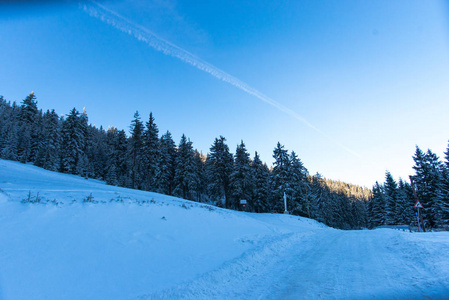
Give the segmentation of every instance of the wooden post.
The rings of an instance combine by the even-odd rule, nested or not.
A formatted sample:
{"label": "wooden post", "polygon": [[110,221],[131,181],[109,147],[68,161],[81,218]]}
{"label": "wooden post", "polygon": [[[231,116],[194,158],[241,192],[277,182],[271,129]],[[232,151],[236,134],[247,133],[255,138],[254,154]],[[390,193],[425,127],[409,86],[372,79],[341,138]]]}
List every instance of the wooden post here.
{"label": "wooden post", "polygon": [[418,228],[418,232],[421,232],[420,217],[419,212],[419,208],[417,214],[416,212],[417,220]]}

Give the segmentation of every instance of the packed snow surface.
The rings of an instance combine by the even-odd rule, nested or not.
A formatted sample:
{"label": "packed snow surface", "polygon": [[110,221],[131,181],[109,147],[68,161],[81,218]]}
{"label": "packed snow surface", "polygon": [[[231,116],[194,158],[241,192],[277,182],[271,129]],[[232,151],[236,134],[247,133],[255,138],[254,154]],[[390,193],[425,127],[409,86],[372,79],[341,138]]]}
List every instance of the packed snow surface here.
{"label": "packed snow surface", "polygon": [[0,299],[278,299],[449,299],[449,234],[445,232],[437,233],[412,233],[386,229],[355,231],[343,231],[329,228],[315,221],[288,215],[235,212],[159,194],[108,186],[99,181],[46,171],[30,165],[0,159]]}

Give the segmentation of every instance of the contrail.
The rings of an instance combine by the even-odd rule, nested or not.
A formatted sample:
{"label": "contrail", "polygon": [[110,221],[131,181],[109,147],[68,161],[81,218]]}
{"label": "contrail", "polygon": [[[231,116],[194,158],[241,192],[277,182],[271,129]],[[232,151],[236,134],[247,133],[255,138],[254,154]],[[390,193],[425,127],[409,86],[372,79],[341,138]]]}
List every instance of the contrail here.
{"label": "contrail", "polygon": [[115,12],[109,9],[95,1],[90,0],[91,5],[83,4],[82,7],[90,16],[97,18],[123,32],[128,34],[145,43],[156,50],[170,56],[177,58],[186,63],[190,64],[198,69],[208,73],[213,76],[232,85],[287,114],[300,121],[332,142],[355,156],[360,157],[359,154],[336,141],[321,130],[316,127],[297,113],[291,109],[269,97],[237,78],[229,74],[217,67],[207,62],[185,50],[164,39],[147,29],[135,23]]}

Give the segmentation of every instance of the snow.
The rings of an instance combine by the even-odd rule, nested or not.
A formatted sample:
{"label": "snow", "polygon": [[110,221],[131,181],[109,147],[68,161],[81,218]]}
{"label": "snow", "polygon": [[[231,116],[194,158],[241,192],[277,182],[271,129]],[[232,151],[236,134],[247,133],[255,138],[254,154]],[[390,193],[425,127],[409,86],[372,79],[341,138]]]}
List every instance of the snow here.
{"label": "snow", "polygon": [[[445,232],[435,233],[411,233],[388,229],[356,231],[343,231],[329,228],[313,220],[280,214],[255,214],[231,211],[163,195],[109,186],[100,181],[46,171],[30,165],[0,159],[0,299],[232,299],[295,299],[302,298],[361,299],[380,298],[399,299],[444,298],[449,297],[449,234]],[[20,202],[27,198],[40,199],[40,203],[33,204]],[[95,203],[83,203],[90,196]]]}

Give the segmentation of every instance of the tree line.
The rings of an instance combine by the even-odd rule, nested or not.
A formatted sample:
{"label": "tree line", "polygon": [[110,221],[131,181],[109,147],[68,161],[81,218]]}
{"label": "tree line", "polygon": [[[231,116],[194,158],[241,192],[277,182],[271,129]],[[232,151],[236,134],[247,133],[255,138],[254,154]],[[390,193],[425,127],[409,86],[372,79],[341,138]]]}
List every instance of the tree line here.
{"label": "tree line", "polygon": [[107,184],[155,192],[236,210],[241,209],[240,200],[247,200],[245,210],[252,212],[284,212],[283,196],[285,191],[288,201],[288,209],[292,214],[310,217],[333,227],[347,229],[366,227],[368,223],[367,203],[371,197],[371,190],[342,182],[325,179],[319,174],[311,176],[294,150],[290,152],[278,142],[273,152],[274,163],[272,167],[261,161],[257,151],[251,158],[243,141],[238,144],[233,155],[223,136],[214,139],[208,154],[204,154],[193,147],[193,143],[184,133],[177,145],[169,131],[161,135],[152,112],[145,123],[137,111],[131,121],[129,134],[114,127],[106,129],[89,124],[86,110],[80,112],[74,107],[66,116],[60,116],[53,110],[42,111],[38,108],[35,94],[31,92],[20,104],[12,103],[0,96],[0,158],[30,163],[49,170],[104,180]]}
{"label": "tree line", "polygon": [[[372,199],[368,202],[369,227],[373,228],[382,225],[412,224],[417,222],[416,211],[414,205],[418,199],[424,207],[422,210],[423,217],[426,225],[431,228],[440,227],[445,227],[449,225],[449,145],[445,154],[445,160],[441,161],[439,157],[429,149],[425,153],[417,146],[413,157],[415,174],[410,177],[410,183],[402,179],[395,181],[390,173],[386,171],[386,179],[384,184],[379,184],[378,182],[374,185]],[[414,192],[411,182],[414,182]]]}
{"label": "tree line", "polygon": [[175,143],[169,130],[160,136],[153,114],[149,115],[148,121],[144,123],[137,111],[133,116],[129,134],[112,126],[106,130],[89,124],[86,111],[80,112],[73,108],[66,116],[60,116],[53,110],[44,112],[38,109],[35,94],[31,93],[18,105],[7,101],[0,95],[0,158],[29,163],[50,170],[104,180],[108,184],[155,192],[232,209],[241,209],[240,200],[247,200],[246,211],[259,212],[283,212],[283,193],[287,194],[289,211],[293,214],[310,217],[333,227],[347,229],[413,223],[415,218],[413,206],[417,198],[424,205],[423,216],[430,227],[449,225],[449,146],[445,154],[445,161],[441,161],[431,150],[424,152],[418,147],[413,157],[415,174],[410,178],[415,182],[416,198],[411,184],[401,178],[396,182],[388,171],[384,184],[375,183],[372,190],[338,181],[327,180],[318,173],[311,176],[295,152],[290,152],[278,142],[273,151],[274,164],[271,168],[261,161],[257,151],[252,159],[243,141],[236,147],[235,154],[231,153],[225,138],[221,136],[215,139],[206,155],[193,148],[193,142],[183,134],[179,143]]}

